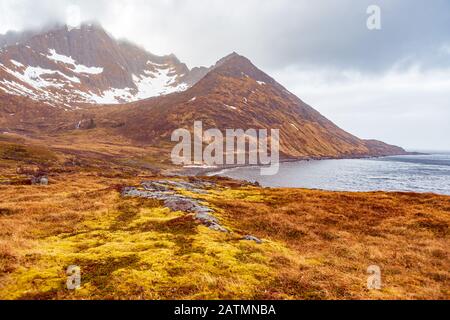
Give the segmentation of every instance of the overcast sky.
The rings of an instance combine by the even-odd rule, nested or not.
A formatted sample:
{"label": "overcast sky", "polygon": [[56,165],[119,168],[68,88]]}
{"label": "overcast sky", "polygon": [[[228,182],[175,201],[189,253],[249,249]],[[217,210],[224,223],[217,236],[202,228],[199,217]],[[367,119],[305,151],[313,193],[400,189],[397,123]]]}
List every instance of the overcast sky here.
{"label": "overcast sky", "polygon": [[[174,53],[190,66],[210,65],[233,50],[244,55],[290,90],[344,129],[362,138],[375,138],[411,149],[450,150],[450,1],[446,0],[338,0],[126,0],[36,0],[0,0],[0,33],[39,27],[58,21],[76,20],[76,11],[67,9],[73,6],[80,9],[81,20],[97,20],[115,37],[128,38],[156,54]],[[381,30],[368,30],[366,23],[368,18],[367,7],[373,3],[381,7]]]}

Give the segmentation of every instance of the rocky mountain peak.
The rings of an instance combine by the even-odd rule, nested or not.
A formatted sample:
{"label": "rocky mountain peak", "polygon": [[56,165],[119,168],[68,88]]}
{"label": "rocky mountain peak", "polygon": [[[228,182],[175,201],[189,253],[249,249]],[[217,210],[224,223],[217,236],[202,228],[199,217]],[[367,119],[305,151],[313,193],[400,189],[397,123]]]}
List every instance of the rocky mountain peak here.
{"label": "rocky mountain peak", "polygon": [[223,76],[238,78],[247,77],[252,79],[262,84],[270,84],[284,90],[284,88],[279,84],[272,78],[258,68],[247,58],[235,52],[233,52],[218,61],[213,68],[213,73],[219,74]]}
{"label": "rocky mountain peak", "polygon": [[192,71],[174,55],[157,56],[130,42],[117,40],[107,32],[97,22],[83,24],[74,28],[64,24],[26,38],[19,43],[5,47],[0,52],[0,90],[9,94],[25,96],[57,106],[71,108],[84,103],[114,104],[135,101],[185,90],[194,84],[206,74],[207,69],[197,69]]}

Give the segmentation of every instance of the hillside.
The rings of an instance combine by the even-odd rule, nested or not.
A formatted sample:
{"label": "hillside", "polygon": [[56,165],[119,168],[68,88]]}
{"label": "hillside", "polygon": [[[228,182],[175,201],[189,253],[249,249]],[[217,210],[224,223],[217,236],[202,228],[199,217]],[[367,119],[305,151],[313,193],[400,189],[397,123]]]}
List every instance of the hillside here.
{"label": "hillside", "polygon": [[183,92],[118,107],[93,110],[92,119],[99,123],[109,120],[121,124],[112,131],[139,143],[155,145],[169,142],[172,132],[179,128],[192,130],[194,121],[202,121],[204,128],[218,128],[223,131],[228,128],[237,128],[246,130],[250,128],[280,129],[281,152],[284,158],[331,157],[353,157],[374,156],[406,153],[403,149],[380,142],[362,140],[342,130],[311,107],[291,93],[269,76],[257,68],[246,58],[234,53],[218,62],[207,75],[191,88]]}
{"label": "hillside", "polygon": [[129,42],[116,40],[97,24],[84,24],[77,28],[62,26],[39,33],[26,33],[22,36],[15,34],[13,38],[22,39],[17,43],[0,49],[0,132],[18,133],[47,140],[48,135],[64,137],[71,135],[90,135],[94,144],[114,138],[137,147],[142,146],[160,148],[162,161],[168,161],[172,144],[170,138],[173,131],[180,128],[192,129],[195,121],[202,121],[204,128],[232,129],[280,129],[281,158],[285,159],[361,157],[405,154],[404,149],[373,140],[362,140],[338,127],[254,65],[246,58],[235,53],[223,58],[210,68],[194,68],[190,70],[173,55],[156,56]]}

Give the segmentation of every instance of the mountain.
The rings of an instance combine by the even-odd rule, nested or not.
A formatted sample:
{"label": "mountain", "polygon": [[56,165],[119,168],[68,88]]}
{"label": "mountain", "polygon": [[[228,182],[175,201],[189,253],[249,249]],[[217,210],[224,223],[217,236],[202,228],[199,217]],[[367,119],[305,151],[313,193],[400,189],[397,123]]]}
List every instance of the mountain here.
{"label": "mountain", "polygon": [[255,66],[245,57],[233,53],[217,62],[206,76],[186,91],[113,108],[100,108],[90,116],[98,123],[114,123],[114,133],[144,144],[158,145],[170,140],[172,132],[179,128],[192,129],[195,121],[202,121],[204,129],[217,128],[224,130],[228,128],[244,129],[255,128],[280,129],[281,154],[286,158],[327,157],[354,157],[373,156],[406,153],[403,149],[380,142],[362,140],[346,132],[338,127]]}
{"label": "mountain", "polygon": [[97,24],[84,24],[77,28],[62,26],[43,33],[35,34],[28,32],[21,34],[12,34],[3,37],[4,44],[16,40],[15,44],[4,47],[0,50],[0,90],[9,94],[24,96],[56,106],[71,108],[84,103],[112,104],[135,101],[163,94],[185,90],[194,84],[208,72],[207,68],[196,68],[192,71],[174,55],[162,56],[154,55],[137,46],[126,41],[117,41]]}
{"label": "mountain", "polygon": [[243,56],[233,53],[221,59],[211,68],[194,68],[190,70],[173,55],[156,56],[126,41],[116,41],[97,24],[85,24],[76,29],[65,26],[32,36],[20,43],[4,48],[0,54],[0,132],[18,132],[30,135],[75,133],[81,130],[93,131],[96,140],[113,137],[125,138],[131,145],[162,147],[167,151],[171,149],[171,133],[178,128],[192,129],[195,121],[202,121],[204,128],[233,129],[280,129],[281,156],[286,159],[299,158],[331,158],[377,156],[407,153],[403,149],[373,140],[362,140],[343,130],[297,97]]}

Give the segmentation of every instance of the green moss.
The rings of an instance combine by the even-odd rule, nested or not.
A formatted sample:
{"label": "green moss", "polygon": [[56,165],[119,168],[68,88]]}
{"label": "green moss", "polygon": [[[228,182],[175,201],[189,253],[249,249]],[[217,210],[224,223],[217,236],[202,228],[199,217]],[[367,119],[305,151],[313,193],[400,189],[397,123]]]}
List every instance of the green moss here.
{"label": "green moss", "polygon": [[[198,224],[192,216],[179,212],[172,212],[155,202],[142,201],[138,199],[123,199],[117,196],[114,207],[90,214],[74,232],[43,238],[36,247],[40,257],[31,267],[18,269],[11,275],[11,282],[0,292],[0,298],[14,299],[18,298],[99,299],[179,299],[250,299],[256,297],[259,290],[275,279],[276,273],[271,257],[275,255],[293,256],[288,250],[278,244],[267,242],[261,245],[248,241],[240,241],[240,235],[216,232]],[[65,270],[69,265],[78,265],[81,269],[82,286],[80,290],[70,291],[65,288],[66,277]]]}

